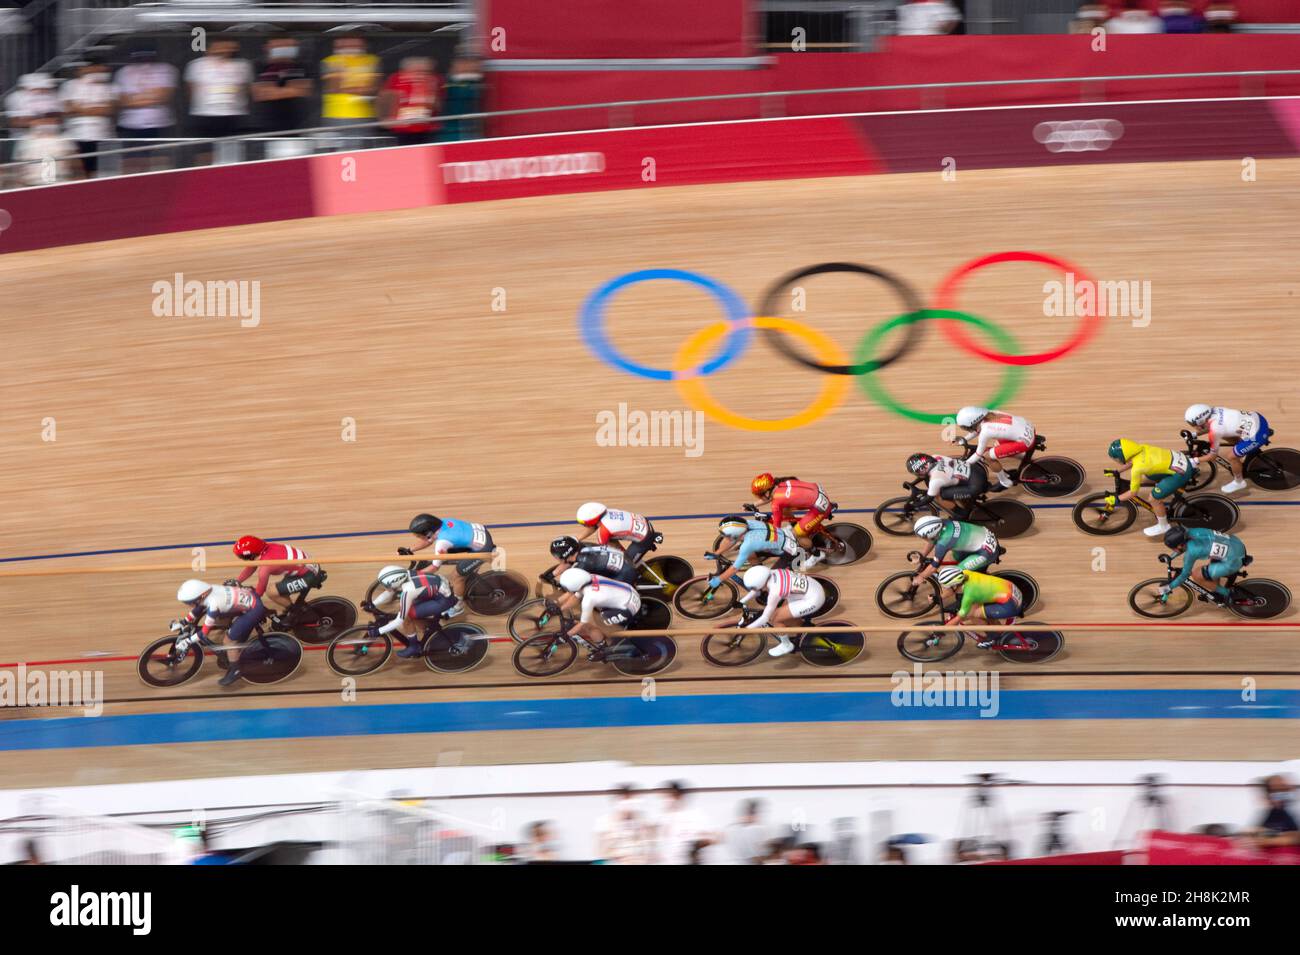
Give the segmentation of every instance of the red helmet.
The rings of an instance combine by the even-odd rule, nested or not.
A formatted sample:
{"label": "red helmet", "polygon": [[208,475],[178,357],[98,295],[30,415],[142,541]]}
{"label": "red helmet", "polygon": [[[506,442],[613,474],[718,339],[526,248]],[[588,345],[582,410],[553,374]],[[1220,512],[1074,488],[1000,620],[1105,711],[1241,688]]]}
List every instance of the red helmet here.
{"label": "red helmet", "polygon": [[765,472],[755,477],[751,484],[751,493],[756,497],[761,497],[768,493],[774,486],[775,480],[773,475],[769,472]]}
{"label": "red helmet", "polygon": [[233,553],[242,560],[253,560],[260,556],[268,545],[264,540],[250,535],[245,535],[238,539],[233,546]]}

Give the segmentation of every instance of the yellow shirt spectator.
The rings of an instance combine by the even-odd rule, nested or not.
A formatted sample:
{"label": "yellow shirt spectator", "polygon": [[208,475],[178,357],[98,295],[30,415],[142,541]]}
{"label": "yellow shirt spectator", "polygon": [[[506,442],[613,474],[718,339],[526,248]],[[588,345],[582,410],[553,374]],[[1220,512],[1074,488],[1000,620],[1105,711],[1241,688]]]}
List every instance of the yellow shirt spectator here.
{"label": "yellow shirt spectator", "polygon": [[328,120],[340,120],[347,119],[361,121],[375,118],[375,94],[381,79],[381,63],[378,56],[364,52],[333,53],[322,61],[323,88],[322,117]]}

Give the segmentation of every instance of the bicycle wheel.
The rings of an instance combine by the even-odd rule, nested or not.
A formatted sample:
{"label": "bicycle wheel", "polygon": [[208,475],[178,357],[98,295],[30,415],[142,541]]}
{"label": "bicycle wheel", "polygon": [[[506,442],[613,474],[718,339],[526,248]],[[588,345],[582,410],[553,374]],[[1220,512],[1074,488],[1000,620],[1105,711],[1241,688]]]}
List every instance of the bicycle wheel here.
{"label": "bicycle wheel", "polygon": [[293,675],[300,666],[303,655],[303,645],[289,633],[272,632],[251,639],[241,646],[238,665],[242,678],[249,683],[264,685],[279,683]]}
{"label": "bicycle wheel", "polygon": [[1060,652],[1064,645],[1063,635],[1059,632],[1046,630],[1025,630],[1016,632],[1006,632],[998,634],[994,644],[996,650],[1002,657],[1010,662],[1025,663],[1042,663],[1051,660]]}
{"label": "bicycle wheel", "polygon": [[480,665],[487,655],[489,641],[483,628],[473,624],[451,624],[432,635],[426,643],[423,658],[427,667],[435,672],[448,673],[466,672]]}
{"label": "bicycle wheel", "polygon": [[162,688],[181,685],[194,677],[202,666],[203,658],[203,649],[198,643],[188,646],[183,653],[176,653],[175,647],[178,637],[174,634],[155,640],[146,647],[137,660],[137,672],[142,682],[153,687]]}
{"label": "bicycle wheel", "polygon": [[625,629],[629,631],[644,630],[655,630],[668,629],[672,621],[672,613],[668,605],[662,601],[652,597],[643,597],[641,603],[641,609],[627,624]]}
{"label": "bicycle wheel", "polygon": [[1107,508],[1105,500],[1109,495],[1105,493],[1097,493],[1084,498],[1075,505],[1072,511],[1072,518],[1077,527],[1087,533],[1102,536],[1118,534],[1129,528],[1136,519],[1136,507],[1129,501],[1121,501],[1112,509]]}
{"label": "bicycle wheel", "polygon": [[880,610],[888,616],[901,619],[920,617],[934,610],[939,604],[939,591],[937,583],[931,577],[914,586],[912,582],[915,574],[909,570],[888,576],[879,586],[876,593],[876,601]]}
{"label": "bicycle wheel", "polygon": [[1021,614],[1027,614],[1036,604],[1039,594],[1039,586],[1034,578],[1023,572],[1012,570],[994,573],[998,577],[1010,581],[1020,590],[1023,601],[1021,608]]}
{"label": "bicycle wheel", "polygon": [[349,600],[340,597],[327,596],[306,601],[298,611],[297,619],[291,628],[292,634],[303,643],[314,644],[329,643],[336,637],[355,625],[357,617],[357,607]]}
{"label": "bicycle wheel", "polygon": [[1289,448],[1276,448],[1262,451],[1256,455],[1245,469],[1245,476],[1261,488],[1275,491],[1292,489],[1300,485],[1300,451]]}
{"label": "bicycle wheel", "polygon": [[[820,667],[836,667],[850,663],[861,655],[865,644],[864,633],[847,630],[843,634],[835,633],[801,633],[796,636],[799,654],[809,664]],[[839,620],[817,621],[817,626],[844,627],[852,627],[851,622]]]}
{"label": "bicycle wheel", "polygon": [[922,507],[914,507],[911,496],[902,496],[887,500],[877,507],[873,515],[873,521],[879,529],[890,535],[907,537],[913,535],[913,523],[918,516],[928,513],[933,514],[938,512],[937,505],[929,504]]}
{"label": "bicycle wheel", "polygon": [[1061,457],[1045,457],[1033,460],[1020,470],[1019,481],[1026,491],[1037,496],[1051,498],[1063,497],[1074,493],[1083,485],[1086,475],[1084,468],[1072,459]]}
{"label": "bicycle wheel", "polygon": [[760,656],[767,645],[767,633],[761,628],[735,633],[719,633],[706,635],[701,642],[701,653],[708,663],[721,667],[734,667],[748,664]]}
{"label": "bicycle wheel", "polygon": [[1288,588],[1279,582],[1270,579],[1256,578],[1234,586],[1228,606],[1231,611],[1239,616],[1254,619],[1264,619],[1277,616],[1289,608],[1291,601],[1291,594]]}
{"label": "bicycle wheel", "polygon": [[1220,532],[1226,532],[1235,526],[1240,516],[1240,511],[1236,503],[1225,496],[1217,493],[1200,493],[1186,498],[1176,506],[1169,509],[1170,519],[1176,521],[1187,528],[1201,527]]}
{"label": "bicycle wheel", "polygon": [[825,561],[829,566],[842,566],[855,563],[866,557],[873,543],[871,534],[866,528],[854,523],[846,522],[837,522],[827,525],[823,532],[844,544],[844,549],[838,553],[833,553],[828,549],[824,549],[826,554]]}
{"label": "bicycle wheel", "polygon": [[1209,458],[1204,458],[1199,463],[1195,473],[1184,487],[1185,492],[1196,491],[1208,486],[1212,483],[1218,470],[1216,462]]}
{"label": "bicycle wheel", "polygon": [[950,658],[960,650],[965,640],[965,631],[947,631],[913,630],[901,633],[897,642],[897,647],[901,655],[915,662],[938,662]]}
{"label": "bicycle wheel", "polygon": [[1169,583],[1170,577],[1147,579],[1132,588],[1128,596],[1128,601],[1132,610],[1142,616],[1155,619],[1170,618],[1180,615],[1190,608],[1194,595],[1188,588],[1181,586],[1175,591],[1171,592],[1166,599],[1161,600],[1160,589]]}
{"label": "bicycle wheel", "polygon": [[392,638],[387,634],[371,633],[370,626],[353,627],[334,638],[327,649],[327,663],[333,671],[343,676],[359,676],[375,672],[383,666],[391,656],[393,645]]}
{"label": "bicycle wheel", "polygon": [[982,502],[974,508],[972,522],[992,529],[999,538],[1006,539],[1018,536],[1024,533],[1032,526],[1034,519],[1032,510],[1026,505],[1018,501],[1003,499]]}
{"label": "bicycle wheel", "polygon": [[688,581],[679,587],[673,594],[673,606],[680,614],[691,619],[713,619],[726,613],[733,608],[739,597],[739,589],[729,580],[723,581],[722,585],[714,591],[707,586],[711,575],[704,575]]}
{"label": "bicycle wheel", "polygon": [[475,576],[467,582],[464,598],[469,609],[478,615],[493,616],[509,613],[529,598],[529,583],[523,575],[513,571],[490,570]]}
{"label": "bicycle wheel", "polygon": [[822,607],[815,614],[820,615],[830,612],[837,606],[840,599],[840,587],[828,578],[821,576],[811,576],[822,585],[825,597]]}
{"label": "bicycle wheel", "polygon": [[537,635],[516,646],[511,660],[517,672],[527,677],[542,678],[557,675],[572,665],[577,655],[577,646],[571,638],[556,631]]}
{"label": "bicycle wheel", "polygon": [[636,655],[631,657],[616,657],[609,661],[617,672],[630,676],[644,676],[659,672],[669,666],[675,658],[677,651],[676,642],[669,636],[650,636],[648,637],[624,637],[620,644],[630,641],[636,648]]}
{"label": "bicycle wheel", "polygon": [[548,599],[538,598],[524,603],[512,612],[507,623],[508,632],[516,643],[522,643],[549,629],[553,629],[559,618],[558,614],[548,611],[546,607]]}
{"label": "bicycle wheel", "polygon": [[[683,558],[671,555],[663,555],[649,558],[640,567],[636,590],[644,596],[652,596],[666,600],[670,599],[679,587],[694,576],[694,570],[690,563]],[[654,585],[654,589],[645,589],[650,585]]]}

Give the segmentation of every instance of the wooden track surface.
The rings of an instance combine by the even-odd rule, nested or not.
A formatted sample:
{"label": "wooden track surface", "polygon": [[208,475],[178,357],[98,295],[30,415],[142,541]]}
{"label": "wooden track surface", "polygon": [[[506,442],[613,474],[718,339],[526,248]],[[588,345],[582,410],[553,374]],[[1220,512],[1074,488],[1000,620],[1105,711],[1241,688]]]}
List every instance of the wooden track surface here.
{"label": "wooden track surface", "polygon": [[[905,276],[926,298],[950,268],[986,253],[1029,248],[1073,260],[1099,278],[1151,282],[1150,326],[1114,317],[1083,351],[1029,370],[1011,408],[1033,419],[1055,452],[1083,462],[1097,488],[1107,442],[1120,435],[1176,447],[1182,409],[1194,400],[1260,410],[1286,446],[1300,444],[1300,395],[1295,366],[1294,201],[1300,161],[1262,161],[1256,183],[1241,183],[1237,163],[1208,163],[962,172],[955,183],[927,174],[617,192],[281,223],[0,257],[8,374],[0,388],[0,485],[4,492],[0,557],[227,540],[247,532],[273,538],[400,529],[419,510],[499,524],[566,519],[588,498],[652,515],[710,514],[737,507],[760,469],[820,480],[844,508],[868,508],[899,492],[907,452],[942,449],[939,429],[889,416],[853,387],[841,408],[801,431],[763,435],[706,423],[703,449],[598,447],[596,414],[624,403],[643,412],[686,407],[673,385],[625,376],[594,359],[577,337],[575,315],[591,289],[626,270],[656,267],[688,268],[726,281],[751,303],[783,272],[822,261],[866,262]],[[1182,755],[1191,758],[1291,756],[1287,732],[1246,732],[1230,721],[1179,722],[1176,733],[1161,725],[1062,723],[1022,726],[868,726],[871,746],[854,749],[854,727],[826,732],[818,752],[792,727],[712,728],[625,732],[602,748],[580,734],[463,734],[466,762],[614,756],[652,760],[750,758],[750,751],[872,758]],[[5,580],[0,588],[0,662],[73,659],[89,651],[134,654],[175,615],[178,573]],[[1073,634],[1050,678],[1006,670],[1003,687],[1230,687],[1264,671],[1300,671],[1293,633]],[[1044,587],[1036,620],[1131,621],[1124,597],[1135,581],[1158,574],[1157,546],[1134,530],[1112,541],[1079,534],[1065,510],[1037,510],[1035,530],[1007,543],[1004,567],[1028,570]],[[189,747],[209,754],[181,770],[168,752],[105,751],[84,771],[142,776],[205,774],[200,762],[292,769],[316,762],[406,765],[412,749],[336,740]],[[611,338],[639,362],[668,367],[683,340],[719,313],[699,290],[657,282],[624,291],[609,308]],[[336,703],[337,680],[314,652],[281,699],[220,692],[214,668],[174,694],[146,690],[127,663],[104,664],[112,713]],[[366,683],[382,700],[610,695],[602,668],[580,665],[565,678],[597,680],[587,685],[522,684],[499,645],[479,671],[454,679],[395,662]],[[849,681],[766,660],[719,681],[689,639],[669,677],[685,692],[888,688],[885,676],[902,665],[891,638],[874,638]],[[931,328],[918,350],[882,374],[891,392],[928,411],[948,411],[992,395],[1003,370],[963,354]],[[1035,265],[1000,265],[967,281],[961,306],[1010,330],[1027,353],[1065,341],[1076,320],[1042,318],[1043,282],[1059,276]],[[741,413],[778,418],[804,406],[824,381],[757,342],[736,365],[709,380],[713,393]],[[181,272],[187,279],[261,281],[261,325],[241,329],[237,318],[154,318],[152,285]],[[867,328],[902,310],[885,290],[846,277],[809,279],[806,321],[851,351]],[[1245,506],[1239,531],[1256,557],[1253,571],[1294,585],[1293,508]],[[875,623],[874,588],[914,544],[878,533],[872,558],[834,573],[846,592],[838,616]],[[557,528],[495,530],[512,567],[534,575]],[[665,552],[686,556],[702,571],[712,521],[664,521]],[[0,755],[0,770],[63,776],[60,753]],[[314,556],[389,550],[398,537],[308,542]],[[333,567],[327,590],[359,599],[375,567]],[[185,550],[84,559],[100,565],[190,560]],[[1259,676],[1261,687],[1300,686],[1300,676]],[[46,417],[56,419],[57,441],[40,440]],[[1288,500],[1253,489],[1242,502]],[[356,421],[356,441],[342,440],[343,418]],[[962,666],[993,665],[967,649]],[[1093,571],[1096,546],[1105,547],[1105,571]],[[1184,619],[1220,621],[1205,607]],[[398,692],[406,682],[443,688]],[[507,311],[491,309],[503,289]]]}

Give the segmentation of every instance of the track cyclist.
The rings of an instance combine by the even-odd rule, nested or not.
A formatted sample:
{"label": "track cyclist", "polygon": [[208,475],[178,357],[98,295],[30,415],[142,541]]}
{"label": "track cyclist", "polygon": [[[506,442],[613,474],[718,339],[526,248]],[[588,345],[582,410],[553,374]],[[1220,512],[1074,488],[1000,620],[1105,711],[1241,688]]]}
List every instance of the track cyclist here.
{"label": "track cyclist", "polygon": [[[200,580],[189,579],[178,588],[177,599],[191,608],[183,620],[171,622],[171,630],[178,631],[185,625],[198,624],[204,641],[213,627],[228,623],[228,636],[231,643],[240,644],[246,641],[253,631],[267,616],[267,610],[257,593],[252,588],[223,585],[210,585]],[[218,682],[222,686],[228,686],[240,679],[241,675],[238,665],[240,650],[233,648],[226,651],[230,666]]]}
{"label": "track cyclist", "polygon": [[626,583],[590,573],[573,566],[559,576],[559,585],[571,595],[560,603],[563,610],[578,603],[580,607],[579,623],[572,631],[593,644],[600,645],[608,642],[606,633],[593,619],[596,611],[600,611],[603,624],[614,626],[625,624],[638,614],[641,608],[641,598],[635,588]]}
{"label": "track cyclist", "polygon": [[542,580],[552,583],[558,583],[555,576],[574,566],[593,574],[633,585],[639,572],[621,549],[608,545],[590,545],[583,547],[571,535],[554,539],[550,545],[550,553],[558,562],[541,575]]}
{"label": "track cyclist", "polygon": [[[750,491],[754,497],[772,506],[771,519],[773,526],[780,528],[786,520],[792,521],[794,533],[800,545],[812,549],[811,538],[832,515],[836,507],[820,484],[800,480],[793,476],[776,478],[768,471],[753,478]],[[829,535],[825,535],[830,549],[835,552],[843,551],[844,543]],[[803,514],[795,519],[793,511],[804,508]]]}
{"label": "track cyclist", "polygon": [[[778,569],[788,569],[799,554],[801,549],[793,533],[787,528],[778,526],[765,520],[749,518],[743,515],[728,515],[719,521],[718,528],[724,539],[717,550],[719,554],[725,556],[738,547],[739,551],[733,563],[725,571],[710,578],[708,587],[715,590],[726,580],[747,569],[751,559],[757,555],[772,556],[776,558],[773,566]],[[804,564],[806,569],[817,559],[813,558]]]}
{"label": "track cyclist", "polygon": [[[933,556],[935,561],[940,562],[951,553],[956,567],[965,570],[983,570],[997,560],[999,545],[995,534],[985,527],[952,519],[945,519],[935,515],[923,515],[916,520],[914,527],[915,534],[928,542],[923,553],[923,558]],[[930,576],[939,568],[927,562],[913,579],[913,583],[917,584]]]}
{"label": "track cyclist", "polygon": [[1264,445],[1272,433],[1266,420],[1262,414],[1194,403],[1185,411],[1185,421],[1196,429],[1197,434],[1208,435],[1212,448],[1217,447],[1221,444],[1233,444],[1233,452],[1229,462],[1234,478],[1220,489],[1225,493],[1232,493],[1244,489],[1247,485],[1243,475],[1244,458]]}
{"label": "track cyclist", "polygon": [[1132,468],[1130,489],[1118,496],[1111,494],[1106,497],[1106,506],[1111,509],[1119,502],[1140,496],[1143,478],[1154,480],[1151,505],[1157,519],[1157,524],[1142,530],[1147,537],[1161,536],[1170,529],[1163,500],[1187,484],[1195,474],[1199,459],[1188,457],[1185,453],[1142,444],[1121,438],[1110,442],[1108,456],[1120,464],[1119,473]]}
{"label": "track cyclist", "polygon": [[[398,548],[399,555],[408,556],[432,546],[436,555],[469,553],[490,555],[495,547],[490,531],[482,524],[452,519],[441,519],[431,514],[421,513],[411,520],[408,531],[418,539],[416,545],[410,548]],[[464,613],[463,599],[465,583],[464,578],[465,566],[469,561],[456,562],[450,584],[455,597],[455,604],[447,614],[450,618]],[[443,561],[434,559],[430,565],[433,570],[439,569]]]}
{"label": "track cyclist", "polygon": [[[764,566],[754,566],[746,570],[742,578],[746,591],[740,602],[743,606],[765,590],[767,595],[762,614],[744,626],[751,629],[768,626],[783,628],[799,624],[810,625],[812,616],[818,612],[825,603],[825,590],[815,578],[786,569],[774,570]],[[769,656],[780,657],[791,653],[795,648],[787,634],[777,634],[779,643],[768,650]],[[735,627],[743,621],[743,616],[722,623],[726,627]]]}
{"label": "track cyclist", "polygon": [[[955,613],[944,622],[948,626],[959,625],[975,619],[1001,625],[1011,625],[1020,614],[1023,603],[1023,597],[1018,587],[1008,580],[975,571],[967,571],[955,566],[944,566],[937,572],[937,581],[945,588],[961,592],[961,601]],[[977,644],[981,648],[987,648],[995,642],[995,635],[985,633]]]}
{"label": "track cyclist", "polygon": [[[319,566],[313,563],[303,563],[311,559],[305,551],[284,543],[268,542],[251,535],[239,537],[233,546],[233,553],[241,560],[272,560],[278,563],[245,568],[235,580],[237,586],[256,573],[257,580],[253,588],[261,599],[269,603],[269,608],[277,617],[288,610],[291,599],[299,592],[320,586],[323,580]],[[267,594],[268,585],[272,576],[280,576],[273,593]]]}
{"label": "track cyclist", "polygon": [[645,517],[631,512],[609,508],[598,502],[587,502],[577,510],[576,521],[586,529],[577,539],[580,544],[594,533],[601,545],[612,545],[623,551],[632,565],[636,566],[649,551],[653,550],[657,543],[653,526]]}
{"label": "track cyclist", "polygon": [[1012,488],[1013,482],[1002,466],[1001,461],[1007,458],[1024,455],[1034,446],[1036,435],[1034,425],[1025,418],[977,406],[965,406],[958,411],[955,419],[958,426],[966,430],[963,441],[967,442],[977,438],[976,448],[971,460],[984,461],[996,477],[1000,488]]}
{"label": "track cyclist", "polygon": [[1185,528],[1177,526],[1170,528],[1164,536],[1164,543],[1170,550],[1183,555],[1184,560],[1179,574],[1161,589],[1163,599],[1193,575],[1193,568],[1200,561],[1207,561],[1195,573],[1196,582],[1225,601],[1230,597],[1229,588],[1217,581],[1241,570],[1247,553],[1244,543],[1234,535],[1216,532],[1208,528]]}
{"label": "track cyclist", "polygon": [[987,490],[988,482],[987,472],[982,464],[977,461],[964,461],[953,457],[916,453],[907,458],[906,469],[915,476],[924,478],[928,481],[926,497],[950,512],[960,515],[959,508],[972,501]]}
{"label": "track cyclist", "polygon": [[[399,597],[399,606],[395,618],[379,628],[380,633],[398,632],[398,636],[405,644],[405,648],[397,652],[397,656],[408,659],[421,656],[425,650],[416,625],[417,621],[438,619],[445,616],[450,617],[458,601],[450,583],[439,574],[421,571],[413,573],[400,566],[391,565],[383,568],[378,578],[383,587],[374,600],[375,608],[384,605],[394,596]],[[463,649],[463,645],[450,647],[453,653]]]}

